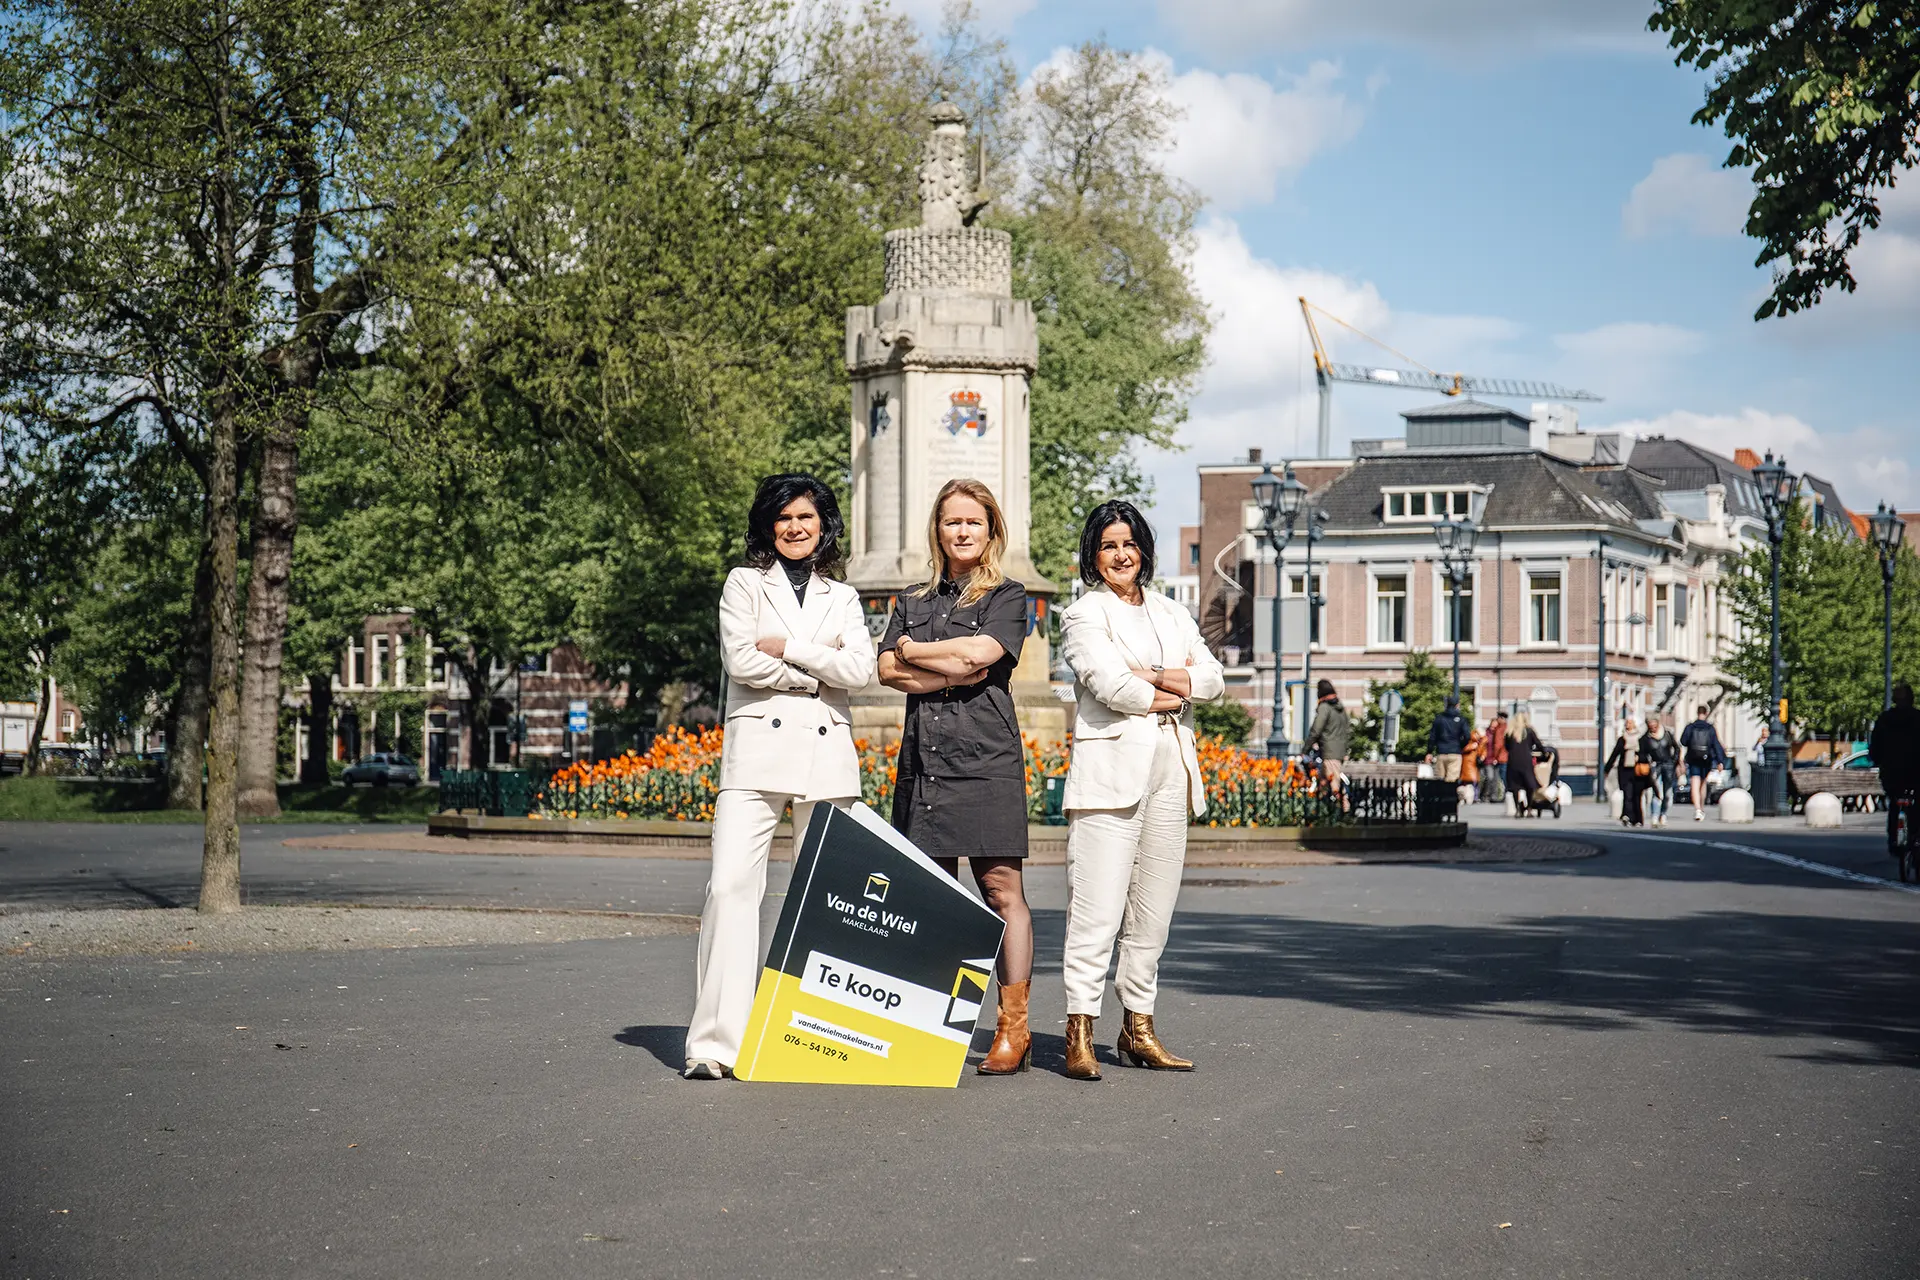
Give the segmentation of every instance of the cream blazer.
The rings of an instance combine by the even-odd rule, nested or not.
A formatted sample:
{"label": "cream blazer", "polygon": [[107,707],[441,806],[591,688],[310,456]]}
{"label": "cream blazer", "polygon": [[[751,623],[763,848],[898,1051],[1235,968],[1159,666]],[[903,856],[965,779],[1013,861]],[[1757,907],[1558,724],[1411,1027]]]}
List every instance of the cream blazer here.
{"label": "cream blazer", "polygon": [[[1063,809],[1127,808],[1144,797],[1158,741],[1159,717],[1150,711],[1156,689],[1129,669],[1151,667],[1155,655],[1133,654],[1116,633],[1112,611],[1119,603],[1104,585],[1086,593],[1062,614],[1063,655],[1076,676],[1076,706],[1071,753],[1063,800]],[[1168,597],[1148,591],[1143,600],[1169,668],[1185,664],[1192,685],[1191,701],[1214,701],[1224,693],[1224,674],[1186,610]],[[1179,719],[1177,731],[1187,771],[1191,812],[1198,817],[1206,809],[1190,711]]]}
{"label": "cream blazer", "polygon": [[[876,668],[875,649],[857,593],[848,585],[815,575],[808,585],[803,608],[778,563],[768,570],[739,567],[728,574],[719,609],[719,636],[728,685],[720,787],[787,793],[809,800],[855,797],[860,794],[859,768],[851,731],[849,693],[870,683]],[[756,648],[758,639],[784,637],[785,659],[775,659]]]}

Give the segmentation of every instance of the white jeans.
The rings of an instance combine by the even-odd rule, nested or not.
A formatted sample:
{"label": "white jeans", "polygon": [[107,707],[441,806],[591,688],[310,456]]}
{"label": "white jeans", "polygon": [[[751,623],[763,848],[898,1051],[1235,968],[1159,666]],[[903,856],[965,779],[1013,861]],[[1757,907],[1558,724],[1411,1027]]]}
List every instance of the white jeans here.
{"label": "white jeans", "polygon": [[1069,1014],[1100,1015],[1108,965],[1118,936],[1120,950],[1113,983],[1125,1011],[1151,1015],[1156,1007],[1158,966],[1167,938],[1183,870],[1189,819],[1188,781],[1176,729],[1162,724],[1146,793],[1126,809],[1081,809],[1071,813],[1067,852],[1069,892],[1063,974]]}
{"label": "white jeans", "polygon": [[[785,793],[726,788],[717,794],[713,827],[711,874],[703,910],[697,962],[695,1007],[687,1033],[685,1054],[688,1059],[712,1059],[730,1068],[736,1063],[751,1011],[763,964],[758,919],[765,893],[769,851],[782,811],[791,799],[793,806],[793,828],[797,839],[805,831],[815,804]],[[851,806],[851,798],[825,801],[843,809]]]}

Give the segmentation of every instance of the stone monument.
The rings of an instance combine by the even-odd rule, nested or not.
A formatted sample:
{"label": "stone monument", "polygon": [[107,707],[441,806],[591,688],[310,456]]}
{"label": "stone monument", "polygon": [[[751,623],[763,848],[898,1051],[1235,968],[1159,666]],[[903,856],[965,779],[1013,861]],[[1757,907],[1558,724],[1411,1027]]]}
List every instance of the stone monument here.
{"label": "stone monument", "polygon": [[[1032,305],[1011,297],[1011,236],[973,223],[987,203],[979,154],[968,155],[965,115],[950,102],[934,106],[919,173],[921,225],[885,233],[884,295],[877,304],[848,310],[845,356],[851,382],[851,554],[847,580],[860,592],[877,635],[897,595],[925,583],[932,569],[926,530],[933,498],[948,479],[964,477],[983,481],[998,498],[1008,524],[1007,574],[1027,585],[1030,630],[1012,686],[1024,730],[1050,740],[1065,735],[1065,706],[1051,694],[1047,615],[1056,588],[1033,566],[1030,548],[1029,390],[1039,351]],[[876,684],[855,701],[856,730],[883,736],[900,726],[905,698]]]}

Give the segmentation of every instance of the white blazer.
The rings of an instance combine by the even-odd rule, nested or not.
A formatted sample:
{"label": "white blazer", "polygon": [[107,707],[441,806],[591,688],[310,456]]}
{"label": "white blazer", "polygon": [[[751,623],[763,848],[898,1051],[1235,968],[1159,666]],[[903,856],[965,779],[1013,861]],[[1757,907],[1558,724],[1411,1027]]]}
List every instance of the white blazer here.
{"label": "white blazer", "polygon": [[[1156,689],[1129,669],[1151,667],[1153,655],[1134,654],[1115,632],[1112,610],[1119,602],[1104,585],[1088,592],[1062,614],[1063,655],[1076,676],[1076,710],[1063,809],[1127,808],[1145,796],[1158,739],[1160,717],[1150,711]],[[1224,669],[1207,647],[1191,614],[1169,598],[1148,590],[1143,601],[1169,668],[1185,665],[1192,686],[1191,701],[1216,701],[1224,692]],[[1191,812],[1197,816],[1206,809],[1190,711],[1179,719],[1177,731],[1187,771]]]}
{"label": "white blazer", "polygon": [[[741,566],[728,574],[719,609],[719,635],[728,685],[720,787],[787,793],[811,800],[859,796],[859,769],[850,726],[849,692],[863,687],[873,678],[877,658],[858,595],[851,586],[815,575],[807,586],[803,608],[779,564],[765,571]],[[784,637],[785,659],[775,659],[755,647],[758,639]]]}

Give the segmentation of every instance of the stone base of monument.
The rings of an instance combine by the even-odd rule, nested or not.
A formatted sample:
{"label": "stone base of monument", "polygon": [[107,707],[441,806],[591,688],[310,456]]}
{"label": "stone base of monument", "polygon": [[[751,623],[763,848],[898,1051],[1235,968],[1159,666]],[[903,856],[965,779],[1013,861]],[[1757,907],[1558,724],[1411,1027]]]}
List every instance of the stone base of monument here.
{"label": "stone base of monument", "polygon": [[1821,792],[1811,796],[1805,801],[1804,810],[1807,826],[1814,828],[1832,829],[1841,827],[1843,807],[1839,798],[1831,793]]}
{"label": "stone base of monument", "polygon": [[1721,793],[1718,802],[1718,817],[1721,822],[1732,824],[1751,824],[1754,820],[1754,802],[1750,792],[1740,788],[1733,788]]}

